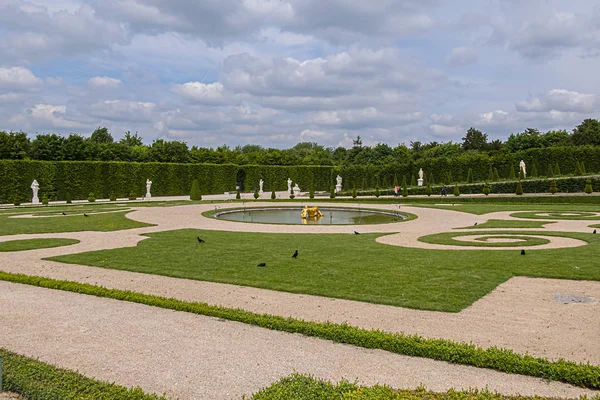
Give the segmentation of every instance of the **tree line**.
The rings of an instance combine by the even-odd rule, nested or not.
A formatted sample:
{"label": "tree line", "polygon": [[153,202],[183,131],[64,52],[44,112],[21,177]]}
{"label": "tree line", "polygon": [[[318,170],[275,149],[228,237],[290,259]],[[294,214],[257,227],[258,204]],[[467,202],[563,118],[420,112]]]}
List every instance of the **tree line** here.
{"label": "tree line", "polygon": [[336,166],[373,164],[382,165],[398,162],[409,162],[432,158],[447,157],[451,158],[465,154],[483,153],[492,156],[513,153],[517,151],[538,148],[592,145],[600,147],[600,122],[596,119],[586,119],[570,132],[563,130],[552,130],[544,133],[532,128],[516,134],[510,134],[506,141],[496,140],[490,141],[487,134],[475,128],[470,128],[460,142],[429,142],[411,141],[409,145],[401,144],[393,147],[381,142],[373,146],[364,146],[359,135],[354,141],[351,149],[327,147],[311,142],[302,142],[289,149],[266,148],[258,145],[248,145],[232,147],[225,145],[216,148],[190,147],[184,141],[157,139],[150,145],[146,145],[137,133],[126,132],[120,140],[116,141],[106,127],[96,129],[89,138],[74,133],[66,137],[54,134],[39,134],[32,140],[25,132],[10,132],[0,131],[0,159],[60,161],[117,161],[234,164],[241,165],[327,165]]}

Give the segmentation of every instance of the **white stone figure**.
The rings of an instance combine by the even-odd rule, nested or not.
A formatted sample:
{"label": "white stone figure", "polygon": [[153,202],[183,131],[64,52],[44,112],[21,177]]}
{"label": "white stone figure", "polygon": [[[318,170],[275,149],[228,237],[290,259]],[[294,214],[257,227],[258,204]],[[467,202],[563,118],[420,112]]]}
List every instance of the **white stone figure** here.
{"label": "white stone figure", "polygon": [[295,194],[299,194],[301,190],[299,187],[297,183],[296,183],[293,189]]}
{"label": "white stone figure", "polygon": [[40,202],[38,197],[39,185],[37,181],[38,180],[34,180],[31,185],[31,188],[33,192],[32,204],[39,204]]}
{"label": "white stone figure", "polygon": [[342,189],[342,177],[339,175],[337,175],[336,180],[337,183],[335,189],[335,193],[337,193],[341,191]]}
{"label": "white stone figure", "polygon": [[259,184],[259,193],[263,193],[263,186],[264,182],[263,179],[260,179]]}
{"label": "white stone figure", "polygon": [[147,178],[146,185],[146,193],[145,198],[151,198],[151,194],[150,191],[152,183],[153,182],[148,179]]}
{"label": "white stone figure", "polygon": [[291,178],[288,178],[287,182],[288,194],[291,194],[291,191],[292,187],[291,189],[292,182]]}
{"label": "white stone figure", "polygon": [[519,168],[523,171],[523,175],[526,179],[526,165],[524,161],[522,160],[521,159],[519,166]]}
{"label": "white stone figure", "polygon": [[423,180],[424,178],[424,173],[422,169],[421,167],[418,173],[419,179]]}

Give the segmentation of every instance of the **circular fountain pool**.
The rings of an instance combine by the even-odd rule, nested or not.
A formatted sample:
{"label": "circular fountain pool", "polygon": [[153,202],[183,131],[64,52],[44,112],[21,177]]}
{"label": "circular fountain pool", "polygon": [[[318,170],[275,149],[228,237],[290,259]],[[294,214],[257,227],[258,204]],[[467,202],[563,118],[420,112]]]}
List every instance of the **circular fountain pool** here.
{"label": "circular fountain pool", "polygon": [[314,219],[301,219],[302,208],[297,208],[259,208],[237,209],[226,210],[214,212],[212,216],[222,220],[242,222],[278,224],[300,224],[323,225],[357,225],[390,223],[404,220],[409,217],[404,214],[392,211],[384,211],[350,208],[328,207],[318,208],[323,214],[322,218]]}

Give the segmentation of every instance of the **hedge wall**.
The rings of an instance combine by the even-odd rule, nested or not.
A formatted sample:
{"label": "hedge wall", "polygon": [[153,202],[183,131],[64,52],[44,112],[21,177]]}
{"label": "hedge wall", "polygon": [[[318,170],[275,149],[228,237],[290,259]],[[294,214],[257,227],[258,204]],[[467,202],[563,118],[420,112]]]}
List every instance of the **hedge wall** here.
{"label": "hedge wall", "polygon": [[[422,168],[425,174],[426,183],[436,184],[466,181],[469,168],[473,171],[474,182],[482,182],[488,179],[490,167],[498,169],[501,178],[508,178],[511,167],[517,169],[521,158],[527,163],[528,177],[532,174],[534,163],[539,174],[545,176],[549,165],[559,165],[562,172],[567,175],[575,173],[577,161],[583,162],[587,173],[600,172],[600,146],[581,146],[532,149],[511,154],[493,156],[477,153],[467,153],[454,158],[438,158],[421,160],[416,163],[412,161],[381,166],[375,165],[352,165],[343,167],[325,166],[263,166],[257,165],[150,163],[61,161],[57,162],[15,160],[0,160],[0,203],[12,203],[16,195],[24,203],[31,199],[31,182],[36,178],[40,186],[39,198],[45,194],[52,200],[65,200],[69,192],[71,199],[85,199],[90,192],[94,192],[97,198],[107,198],[112,191],[119,197],[126,197],[132,189],[138,197],[145,193],[145,180],[153,180],[152,194],[156,196],[188,195],[193,180],[198,179],[202,194],[212,194],[235,190],[240,183],[244,192],[251,192],[258,188],[260,179],[264,180],[263,191],[286,190],[288,177],[303,190],[328,191],[338,174],[342,176],[344,189],[351,190],[354,186],[359,190],[371,189],[378,186],[383,189],[392,188],[396,178],[400,183],[405,176],[408,182]],[[496,188],[492,188],[492,193],[512,193],[515,188]],[[524,192],[544,192],[543,188],[531,187],[525,184]],[[561,192],[579,191],[568,186],[558,187]]]}

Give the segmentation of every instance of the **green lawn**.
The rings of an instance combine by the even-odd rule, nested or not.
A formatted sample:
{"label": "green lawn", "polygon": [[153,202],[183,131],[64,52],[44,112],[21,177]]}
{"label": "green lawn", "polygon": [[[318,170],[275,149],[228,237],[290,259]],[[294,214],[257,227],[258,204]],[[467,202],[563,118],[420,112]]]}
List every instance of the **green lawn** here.
{"label": "green lawn", "polygon": [[471,203],[463,204],[458,199],[454,206],[448,205],[409,204],[406,205],[418,207],[444,209],[455,211],[464,212],[479,215],[496,212],[515,211],[557,212],[571,212],[575,211],[588,212],[600,212],[600,205],[572,204],[539,204],[535,203],[527,204],[503,204],[501,203],[493,204]]}
{"label": "green lawn", "polygon": [[[138,243],[137,247],[91,252],[50,258],[57,261],[184,278],[244,285],[291,292],[326,296],[421,309],[455,312],[468,306],[511,277],[519,275],[537,277],[573,279],[600,280],[597,256],[600,251],[600,235],[577,233],[558,234],[588,241],[589,245],[574,249],[561,249],[530,251],[525,258],[517,251],[429,250],[391,246],[374,241],[381,234],[272,234],[193,230],[192,229],[147,234],[151,238]],[[290,257],[297,248],[300,252],[297,260]],[[199,244],[195,237],[199,236],[207,242]],[[261,262],[267,263],[267,267],[256,267]]]}
{"label": "green lawn", "polygon": [[[64,216],[59,213],[59,216],[47,218],[11,218],[7,215],[0,215],[0,236],[7,235],[68,232],[89,231],[112,231],[137,228],[151,225],[131,220],[125,217],[128,211],[102,214],[92,214],[87,217],[80,215],[70,215]],[[92,212],[88,210],[70,209],[71,213]]]}
{"label": "green lawn", "polygon": [[[457,232],[441,233],[424,236],[419,238],[419,241],[426,243],[460,246],[493,247],[507,247],[534,246],[546,244],[550,242],[548,239],[529,236],[536,234],[542,234],[548,236],[565,236],[564,234],[533,232],[506,232],[504,231],[501,233],[497,231],[477,232]],[[510,238],[524,240],[521,242],[506,243],[501,242],[495,243],[486,243],[484,239],[477,238],[475,242],[470,242],[455,240],[454,237],[467,236],[473,235],[481,235],[487,238]]]}
{"label": "green lawn", "polygon": [[[541,213],[539,212],[521,212],[510,214],[511,217],[519,218],[536,219],[542,219],[565,220],[600,220],[600,216],[596,216],[595,212],[577,211],[569,210],[571,211],[555,212],[541,212],[543,214],[548,214],[547,216],[543,215],[537,215]],[[576,215],[568,215],[570,214],[578,214]]]}
{"label": "green lawn", "polygon": [[540,228],[544,228],[544,225],[554,223],[556,222],[551,221],[529,221],[507,220],[496,220],[492,219],[487,221],[487,222],[476,225],[458,228],[456,229],[497,229],[506,228],[510,229],[533,228],[535,229]]}
{"label": "green lawn", "polygon": [[54,238],[47,239],[37,239],[17,240],[4,242],[0,242],[0,252],[4,252],[21,251],[34,249],[49,248],[71,245],[74,244],[79,243],[79,240],[72,239]]}

